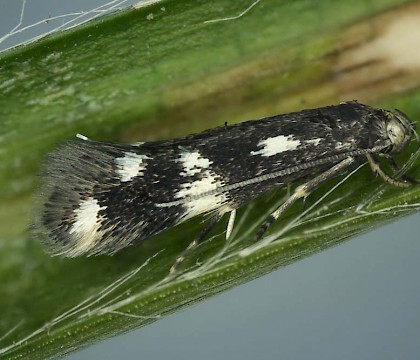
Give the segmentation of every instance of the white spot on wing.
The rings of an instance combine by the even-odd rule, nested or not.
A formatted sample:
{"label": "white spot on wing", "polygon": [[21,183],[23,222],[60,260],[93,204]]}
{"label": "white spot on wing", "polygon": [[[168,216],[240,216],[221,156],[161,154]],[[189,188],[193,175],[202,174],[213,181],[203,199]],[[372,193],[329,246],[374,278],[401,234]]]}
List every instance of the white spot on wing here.
{"label": "white spot on wing", "polygon": [[[224,185],[223,181],[217,180],[217,176],[211,170],[206,170],[201,173],[202,178],[198,180],[191,182],[182,183],[179,191],[175,195],[175,199],[181,199],[186,197],[197,196],[208,192]],[[187,202],[183,205],[186,207],[186,213],[183,220],[220,208],[227,200],[227,199],[224,193],[218,193],[197,198]]]}
{"label": "white spot on wing", "polygon": [[200,172],[204,169],[208,169],[212,163],[209,159],[202,157],[198,151],[194,151],[192,152],[185,152],[181,153],[179,162],[180,160],[183,164],[184,172],[181,172],[181,175],[186,176],[192,176]]}
{"label": "white spot on wing", "polygon": [[127,152],[124,157],[119,157],[114,160],[117,165],[116,173],[120,176],[121,182],[126,182],[132,180],[134,177],[143,175],[143,171],[146,169],[146,165],[144,162],[145,159],[152,159],[146,155],[141,154],[137,154],[133,152]]}
{"label": "white spot on wing", "polygon": [[75,221],[70,229],[69,234],[76,236],[76,243],[74,249],[71,250],[72,255],[82,254],[94,247],[97,240],[101,237],[101,233],[98,231],[103,219],[99,215],[99,211],[105,209],[107,206],[101,207],[96,199],[90,197],[87,199],[82,201],[79,206],[74,212],[75,216]]}
{"label": "white spot on wing", "polygon": [[251,151],[251,155],[260,155],[266,157],[272,156],[280,153],[297,149],[301,144],[300,140],[294,138],[290,134],[289,136],[279,135],[279,136],[268,138],[259,142],[257,146],[262,146],[263,148],[257,151]]}
{"label": "white spot on wing", "polygon": [[351,149],[352,144],[347,142],[348,143],[336,142],[335,147],[336,150],[347,150]]}
{"label": "white spot on wing", "polygon": [[322,139],[320,138],[315,138],[317,139],[305,140],[306,143],[315,145],[316,146],[320,144],[318,143],[320,143]]}

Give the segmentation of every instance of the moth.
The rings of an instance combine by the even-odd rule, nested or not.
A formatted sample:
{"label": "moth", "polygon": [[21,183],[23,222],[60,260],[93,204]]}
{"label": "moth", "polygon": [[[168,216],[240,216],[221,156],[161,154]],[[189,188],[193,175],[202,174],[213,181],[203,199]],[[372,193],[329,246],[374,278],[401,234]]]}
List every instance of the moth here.
{"label": "moth", "polygon": [[321,184],[349,171],[353,167],[367,160],[373,171],[391,185],[403,187],[419,184],[418,180],[404,177],[397,179],[384,171],[378,157],[386,159],[394,171],[398,169],[393,157],[406,148],[416,134],[414,124],[399,110],[393,112],[364,105],[353,101],[331,106],[289,113],[217,128],[175,139],[140,143],[132,145],[92,141],[84,137],[69,141],[48,157],[45,166],[45,182],[41,190],[42,207],[35,223],[36,231],[52,253],[72,257],[83,255],[112,254],[134,243],[148,238],[198,215],[212,214],[207,225],[178,258],[170,272],[175,272],[187,254],[201,242],[226,212],[231,214],[226,233],[228,239],[232,230],[236,209],[275,187],[296,183],[300,184],[286,201],[268,217],[257,233],[255,238],[260,239],[271,223],[280,217],[297,200],[305,197]]}

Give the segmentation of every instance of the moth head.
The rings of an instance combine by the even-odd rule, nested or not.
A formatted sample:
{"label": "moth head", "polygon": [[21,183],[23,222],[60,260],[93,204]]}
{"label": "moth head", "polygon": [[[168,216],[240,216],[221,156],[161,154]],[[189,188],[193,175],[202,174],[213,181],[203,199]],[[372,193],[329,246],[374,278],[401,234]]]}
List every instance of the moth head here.
{"label": "moth head", "polygon": [[382,144],[386,145],[382,152],[391,155],[398,154],[406,148],[414,136],[418,141],[418,136],[416,132],[415,125],[404,113],[396,109],[394,112],[383,110],[379,110],[382,112],[381,117],[383,120],[376,124],[379,131],[379,138]]}
{"label": "moth head", "polygon": [[410,119],[402,112],[396,109],[392,114],[387,124],[386,128],[387,134],[392,144],[391,153],[395,154],[400,152],[404,150],[409,144],[413,136],[414,137],[418,138],[415,127],[415,123],[410,121]]}

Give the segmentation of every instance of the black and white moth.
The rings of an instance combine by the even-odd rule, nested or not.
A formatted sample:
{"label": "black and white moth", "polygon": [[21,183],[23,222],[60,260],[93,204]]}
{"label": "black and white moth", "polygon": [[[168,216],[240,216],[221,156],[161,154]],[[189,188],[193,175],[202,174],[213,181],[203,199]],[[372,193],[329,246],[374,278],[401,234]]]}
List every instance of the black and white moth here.
{"label": "black and white moth", "polygon": [[338,105],[284,114],[217,128],[175,139],[142,143],[133,145],[98,142],[83,138],[69,141],[47,159],[45,173],[46,178],[42,191],[42,209],[34,226],[52,253],[71,257],[83,255],[112,254],[127,246],[150,237],[198,215],[212,213],[209,223],[178,259],[171,271],[174,271],[189,251],[200,242],[225,213],[231,213],[226,236],[230,236],[236,209],[274,187],[300,182],[293,194],[269,217],[257,233],[257,238],[261,237],[270,224],[298,199],[306,196],[321,183],[340,175],[367,159],[375,173],[392,185],[406,187],[419,182],[408,178],[396,179],[383,171],[377,155],[384,157],[396,172],[394,155],[404,150],[416,134],[414,124],[400,111],[391,112],[354,102],[349,102]]}

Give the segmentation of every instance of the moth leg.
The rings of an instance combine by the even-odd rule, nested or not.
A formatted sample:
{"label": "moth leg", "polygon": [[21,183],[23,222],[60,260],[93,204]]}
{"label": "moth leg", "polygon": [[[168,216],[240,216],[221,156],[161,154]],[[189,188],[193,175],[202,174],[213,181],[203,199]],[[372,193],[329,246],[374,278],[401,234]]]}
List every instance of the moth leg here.
{"label": "moth leg", "polygon": [[410,182],[403,180],[402,181],[394,178],[395,177],[390,176],[384,172],[384,171],[381,167],[381,165],[377,158],[372,154],[366,154],[366,156],[368,160],[371,167],[372,171],[382,177],[383,180],[387,183],[397,187],[407,188],[412,186],[416,184],[414,182],[414,184]]}
{"label": "moth leg", "polygon": [[[403,174],[401,177],[404,180],[409,183],[411,183],[414,185],[418,185],[420,184],[420,180],[411,177]],[[398,172],[400,170],[397,164],[393,158],[387,158],[389,164],[391,168],[394,172]]]}
{"label": "moth leg", "polygon": [[323,183],[339,175],[340,172],[354,162],[354,157],[348,157],[339,163],[335,165],[320,175],[304,184],[297,187],[292,195],[277,209],[272,213],[268,217],[258,231],[255,240],[257,241],[262,238],[263,235],[272,223],[276,220],[299,199],[307,197],[311,192]]}
{"label": "moth leg", "polygon": [[230,215],[227,226],[226,233],[226,240],[228,240],[231,234],[233,229],[234,223],[236,216],[236,209],[232,209],[234,210],[231,210]]}
{"label": "moth leg", "polygon": [[214,227],[219,221],[223,215],[223,213],[218,213],[212,217],[205,227],[200,233],[188,246],[177,258],[175,262],[172,266],[170,270],[170,275],[173,275],[179,268],[179,267],[185,259],[199,244],[203,242],[206,236]]}

